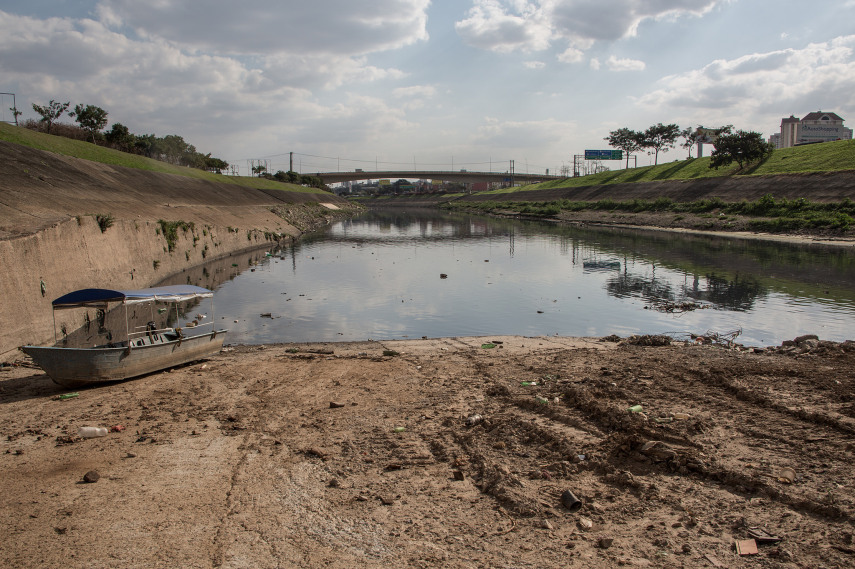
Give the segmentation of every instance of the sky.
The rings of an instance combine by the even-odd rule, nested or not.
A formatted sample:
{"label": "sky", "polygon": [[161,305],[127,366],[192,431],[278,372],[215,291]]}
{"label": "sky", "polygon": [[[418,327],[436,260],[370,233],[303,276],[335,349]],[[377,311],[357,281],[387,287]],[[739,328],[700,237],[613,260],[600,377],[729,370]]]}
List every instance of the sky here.
{"label": "sky", "polygon": [[[660,122],[684,127],[729,125],[770,135],[779,131],[781,118],[819,110],[837,112],[851,129],[855,116],[855,0],[559,0],[145,0],[0,0],[0,91],[13,93],[23,119],[38,118],[31,106],[53,100],[96,105],[108,111],[108,125],[119,122],[137,134],[180,135],[198,151],[221,158],[248,174],[250,160],[267,160],[271,171],[288,170],[290,151],[299,172],[382,168],[507,170],[512,159],[517,172],[557,172],[587,149],[606,149],[608,132],[624,127],[639,131]],[[660,162],[686,158],[686,150],[679,147],[659,156]],[[0,96],[0,120],[11,120],[9,96]],[[653,157],[642,154],[637,165],[652,163]]]}

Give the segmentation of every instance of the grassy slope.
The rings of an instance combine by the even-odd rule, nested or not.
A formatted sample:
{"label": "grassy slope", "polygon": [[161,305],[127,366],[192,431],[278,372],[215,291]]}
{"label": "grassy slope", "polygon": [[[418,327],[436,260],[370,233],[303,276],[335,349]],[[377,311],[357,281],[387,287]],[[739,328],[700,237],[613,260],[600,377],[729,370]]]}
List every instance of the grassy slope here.
{"label": "grassy slope", "polygon": [[[646,182],[666,180],[682,180],[737,175],[735,165],[731,168],[721,168],[717,170],[709,168],[709,157],[668,162],[653,166],[609,171],[597,174],[575,178],[570,178],[525,186],[521,188],[508,188],[487,192],[497,194],[533,190],[638,182]],[[761,163],[749,166],[738,175],[768,175],[791,174],[855,170],[855,140],[847,140],[776,150],[770,157]]]}
{"label": "grassy slope", "polygon": [[101,163],[180,176],[261,189],[285,190],[294,192],[325,193],[321,190],[254,177],[228,176],[216,174],[193,168],[178,166],[136,155],[98,146],[91,143],[49,135],[0,122],[0,140],[59,154]]}

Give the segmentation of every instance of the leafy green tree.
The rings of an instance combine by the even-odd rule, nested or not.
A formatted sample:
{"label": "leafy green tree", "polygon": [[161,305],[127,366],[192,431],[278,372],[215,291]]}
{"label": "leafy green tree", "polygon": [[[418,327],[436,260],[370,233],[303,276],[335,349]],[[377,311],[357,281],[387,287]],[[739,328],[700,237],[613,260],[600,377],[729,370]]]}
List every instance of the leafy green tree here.
{"label": "leafy green tree", "polygon": [[75,117],[76,122],[91,135],[93,144],[95,141],[95,135],[99,132],[106,126],[108,113],[102,108],[92,105],[85,105],[79,104],[75,106],[74,111],[69,113],[70,116]]}
{"label": "leafy green tree", "polygon": [[661,152],[665,153],[671,148],[673,148],[680,133],[679,125],[673,124],[665,125],[659,123],[650,127],[641,133],[639,142],[642,148],[648,148],[652,150],[648,153],[654,154],[655,158],[654,165],[658,164],[658,154]]}
{"label": "leafy green tree", "polygon": [[611,132],[604,140],[608,142],[611,147],[623,150],[626,156],[626,168],[628,168],[628,163],[631,153],[636,152],[642,148],[643,137],[643,133],[637,132],[627,128],[623,128]]}
{"label": "leafy green tree", "polygon": [[715,149],[712,153],[709,167],[717,169],[721,166],[726,166],[736,161],[740,170],[751,162],[768,157],[774,150],[774,145],[764,140],[763,135],[756,132],[739,130],[735,133],[721,134],[715,142]]}
{"label": "leafy green tree", "polygon": [[262,178],[263,174],[267,173],[267,167],[261,164],[257,165],[252,167],[252,172],[257,176]]}
{"label": "leafy green tree", "polygon": [[67,110],[70,105],[70,102],[60,103],[50,99],[49,105],[41,106],[34,103],[32,105],[34,111],[41,116],[40,122],[46,123],[47,127],[47,133],[50,134],[52,124],[62,116]]}
{"label": "leafy green tree", "polygon": [[150,158],[154,158],[154,148],[156,137],[154,134],[147,134],[145,135],[134,135],[133,150],[136,153]]}
{"label": "leafy green tree", "polygon": [[205,166],[207,170],[217,172],[215,173],[221,174],[223,170],[227,170],[229,166],[227,162],[221,159],[213,157],[209,154],[205,155]]}
{"label": "leafy green tree", "polygon": [[128,128],[120,123],[114,123],[109,131],[105,133],[105,138],[112,147],[125,152],[129,152],[134,147],[135,137],[129,130]]}

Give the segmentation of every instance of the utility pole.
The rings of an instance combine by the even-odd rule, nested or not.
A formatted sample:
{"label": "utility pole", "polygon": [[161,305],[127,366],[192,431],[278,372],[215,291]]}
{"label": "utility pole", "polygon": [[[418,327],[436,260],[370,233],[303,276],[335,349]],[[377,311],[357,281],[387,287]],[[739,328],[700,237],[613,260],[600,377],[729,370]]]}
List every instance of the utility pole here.
{"label": "utility pole", "polygon": [[515,170],[514,160],[510,160],[510,187],[514,187],[514,168]]}
{"label": "utility pole", "polygon": [[293,151],[289,153],[289,171],[294,171],[293,166]]}

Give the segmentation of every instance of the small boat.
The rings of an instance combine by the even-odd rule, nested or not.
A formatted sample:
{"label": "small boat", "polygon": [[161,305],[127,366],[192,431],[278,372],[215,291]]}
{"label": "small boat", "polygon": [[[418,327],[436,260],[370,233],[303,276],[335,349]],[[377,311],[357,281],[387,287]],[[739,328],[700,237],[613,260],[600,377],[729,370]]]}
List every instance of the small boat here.
{"label": "small boat", "polygon": [[[213,320],[213,300],[211,323],[188,323],[187,327],[192,329],[192,335],[185,335],[183,328],[158,328],[154,320],[154,303],[159,302],[174,305],[177,317],[179,303],[213,297],[213,292],[205,288],[189,285],[177,285],[136,290],[84,289],[68,293],[52,301],[55,324],[57,310],[77,308],[95,308],[107,312],[109,307],[125,306],[125,340],[112,342],[112,333],[107,344],[88,347],[64,347],[57,341],[54,346],[21,346],[22,350],[58,384],[67,387],[76,387],[93,383],[131,378],[200,359],[221,351],[227,330],[215,330]],[[153,319],[144,326],[131,327],[128,315],[128,306],[150,303]],[[197,329],[210,325],[211,330],[200,334]]]}

